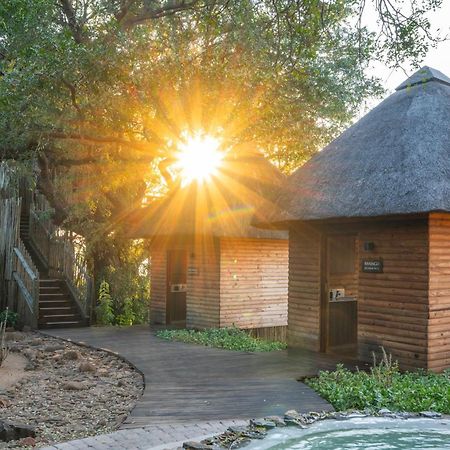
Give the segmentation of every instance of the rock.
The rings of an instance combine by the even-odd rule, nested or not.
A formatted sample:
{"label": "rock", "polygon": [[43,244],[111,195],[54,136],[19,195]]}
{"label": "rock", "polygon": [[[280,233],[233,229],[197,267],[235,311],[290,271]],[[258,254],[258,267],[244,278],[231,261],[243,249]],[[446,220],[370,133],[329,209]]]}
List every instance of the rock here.
{"label": "rock", "polygon": [[36,439],[30,436],[25,438],[20,441],[20,444],[24,446],[29,446],[33,447],[36,446]]}
{"label": "rock", "polygon": [[341,412],[335,412],[337,413],[333,413],[330,417],[331,417],[336,420],[348,420],[348,414]]}
{"label": "rock", "polygon": [[14,341],[22,341],[25,339],[25,335],[23,333],[14,331],[12,332],[6,332],[5,335],[5,339],[7,342]]}
{"label": "rock", "polygon": [[250,421],[251,425],[255,427],[267,429],[271,429],[276,427],[276,423],[272,421],[263,419],[255,419]]}
{"label": "rock", "polygon": [[63,383],[62,388],[65,390],[79,391],[88,389],[88,385],[87,387],[86,384],[82,382],[72,381],[67,381]]}
{"label": "rock", "polygon": [[190,441],[188,442],[183,443],[183,447],[184,449],[193,450],[208,450],[214,448],[210,445],[199,442]]}
{"label": "rock", "polygon": [[90,362],[88,361],[84,361],[80,363],[79,367],[79,371],[82,372],[94,372],[96,371],[96,367]]}
{"label": "rock", "polygon": [[353,412],[347,415],[348,419],[363,418],[367,417],[368,415],[363,413],[357,412]]}
{"label": "rock", "polygon": [[36,370],[37,366],[35,359],[31,360],[29,360],[26,365],[24,369],[26,371],[31,371]]}
{"label": "rock", "polygon": [[386,408],[383,408],[378,411],[378,413],[379,415],[384,416],[388,414],[390,414],[393,412],[391,411],[390,410]]}
{"label": "rock", "polygon": [[239,435],[244,433],[248,431],[248,427],[244,426],[232,426],[228,428],[228,432],[229,431],[234,434]]}
{"label": "rock", "polygon": [[299,413],[295,410],[289,410],[285,412],[284,417],[290,419],[297,419],[301,418],[301,414]]}
{"label": "rock", "polygon": [[23,438],[32,437],[34,438],[36,435],[35,427],[27,425],[9,422],[4,421],[0,421],[0,440],[7,442],[14,440],[18,440]]}
{"label": "rock", "polygon": [[80,359],[80,354],[78,351],[74,350],[67,350],[67,351],[63,353],[62,358],[66,360],[76,360]]}
{"label": "rock", "polygon": [[418,414],[422,417],[433,419],[434,418],[438,418],[442,417],[442,414],[439,413],[434,411],[423,411]]}
{"label": "rock", "polygon": [[275,423],[277,427],[282,427],[286,426],[286,424],[283,418],[279,416],[268,416],[264,418],[267,420]]}
{"label": "rock", "polygon": [[414,418],[419,416],[419,414],[418,413],[404,412],[401,412],[397,413],[397,415],[399,418],[406,419]]}
{"label": "rock", "polygon": [[99,370],[98,368],[97,375],[100,376],[106,376],[110,373],[109,372],[108,370],[104,368],[100,368]]}
{"label": "rock", "polygon": [[5,398],[1,398],[0,401],[0,408],[5,408],[10,406],[11,405],[11,401],[10,400]]}
{"label": "rock", "polygon": [[65,348],[65,346],[61,344],[50,344],[52,345],[48,345],[42,350],[45,352],[54,352],[60,350],[64,350]]}

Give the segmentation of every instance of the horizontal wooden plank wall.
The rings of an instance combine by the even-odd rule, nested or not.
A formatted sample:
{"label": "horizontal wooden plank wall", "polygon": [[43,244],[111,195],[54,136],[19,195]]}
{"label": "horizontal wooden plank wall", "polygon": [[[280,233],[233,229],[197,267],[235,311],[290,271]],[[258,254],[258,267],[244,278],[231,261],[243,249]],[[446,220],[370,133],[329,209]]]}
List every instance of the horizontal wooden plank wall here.
{"label": "horizontal wooden plank wall", "polygon": [[296,225],[290,229],[289,250],[289,282],[288,305],[288,331],[287,336],[289,345],[302,347],[317,351],[320,349],[320,325],[321,267],[321,234],[309,226]]}
{"label": "horizontal wooden plank wall", "polygon": [[444,214],[432,213],[429,217],[429,302],[428,339],[428,369],[435,371],[441,371],[450,366],[450,214]]}
{"label": "horizontal wooden plank wall", "polygon": [[288,268],[288,241],[271,239],[229,238],[220,238],[220,245],[221,260],[220,265],[220,327],[233,326],[246,329],[273,327],[283,327],[287,325]]}
{"label": "horizontal wooden plank wall", "polygon": [[188,257],[188,269],[187,282],[188,286],[187,297],[187,309],[186,326],[189,328],[196,328],[201,329],[215,327],[219,327],[219,307],[220,285],[220,250],[218,240],[210,236],[197,236]]}
{"label": "horizontal wooden plank wall", "polygon": [[156,242],[151,242],[150,249],[150,255],[151,259],[150,274],[151,285],[150,290],[150,324],[166,324],[166,306],[167,284],[166,278],[167,260],[167,253],[164,244]]}
{"label": "horizontal wooden plank wall", "polygon": [[[428,229],[426,220],[406,220],[397,222],[383,222],[361,225],[359,238],[360,244],[360,259],[383,258],[384,273],[364,273],[360,268],[358,300],[358,328],[359,358],[369,360],[373,351],[379,354],[381,346],[397,360],[403,369],[413,369],[419,367],[427,368],[428,287]],[[375,251],[364,251],[364,241],[375,243]]]}

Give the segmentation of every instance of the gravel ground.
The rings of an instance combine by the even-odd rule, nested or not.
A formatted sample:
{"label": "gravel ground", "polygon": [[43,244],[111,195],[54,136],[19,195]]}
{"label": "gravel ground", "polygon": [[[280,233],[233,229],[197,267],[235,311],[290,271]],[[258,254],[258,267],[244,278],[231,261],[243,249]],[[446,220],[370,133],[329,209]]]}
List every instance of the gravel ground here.
{"label": "gravel ground", "polygon": [[143,380],[141,375],[131,366],[117,357],[106,352],[87,348],[36,333],[15,333],[9,333],[8,339],[12,352],[19,352],[28,359],[27,376],[9,389],[0,391],[0,419],[17,424],[26,424],[36,427],[36,439],[26,438],[20,441],[0,442],[0,448],[26,448],[34,445],[39,446],[110,432],[117,429],[143,393]]}

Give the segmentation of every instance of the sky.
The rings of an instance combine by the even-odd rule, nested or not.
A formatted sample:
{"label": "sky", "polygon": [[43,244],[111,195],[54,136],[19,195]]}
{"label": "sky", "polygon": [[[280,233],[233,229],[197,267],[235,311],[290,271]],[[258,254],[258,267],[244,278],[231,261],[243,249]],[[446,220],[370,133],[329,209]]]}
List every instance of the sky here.
{"label": "sky", "polygon": [[[449,76],[450,76],[450,39],[440,43],[437,47],[430,49],[421,66],[429,66],[440,71]],[[392,93],[398,85],[400,85],[406,78],[414,73],[418,69],[405,67],[407,73],[401,69],[393,70],[380,63],[374,67],[375,73],[380,77],[387,92],[386,96]],[[437,11],[429,15],[431,25],[434,30],[440,29],[440,34],[443,38],[446,34],[450,38],[450,0],[443,0],[443,6]],[[370,10],[366,14],[365,20],[371,29],[376,22],[375,12]],[[374,106],[381,100],[375,100],[372,106]]]}

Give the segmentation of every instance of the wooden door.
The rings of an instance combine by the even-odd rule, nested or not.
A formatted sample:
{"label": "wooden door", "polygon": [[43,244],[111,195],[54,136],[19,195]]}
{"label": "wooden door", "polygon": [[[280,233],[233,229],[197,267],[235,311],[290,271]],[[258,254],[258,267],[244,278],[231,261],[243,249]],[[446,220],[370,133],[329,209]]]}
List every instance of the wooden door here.
{"label": "wooden door", "polygon": [[357,251],[357,240],[355,235],[330,235],[325,240],[325,250],[324,254],[325,262],[323,269],[325,273],[323,287],[322,312],[322,350],[341,353],[356,353],[357,337],[357,310],[358,276]]}
{"label": "wooden door", "polygon": [[186,319],[186,302],[187,280],[187,252],[184,250],[170,250],[167,254],[167,294],[166,317],[166,324],[174,324],[185,325]]}

